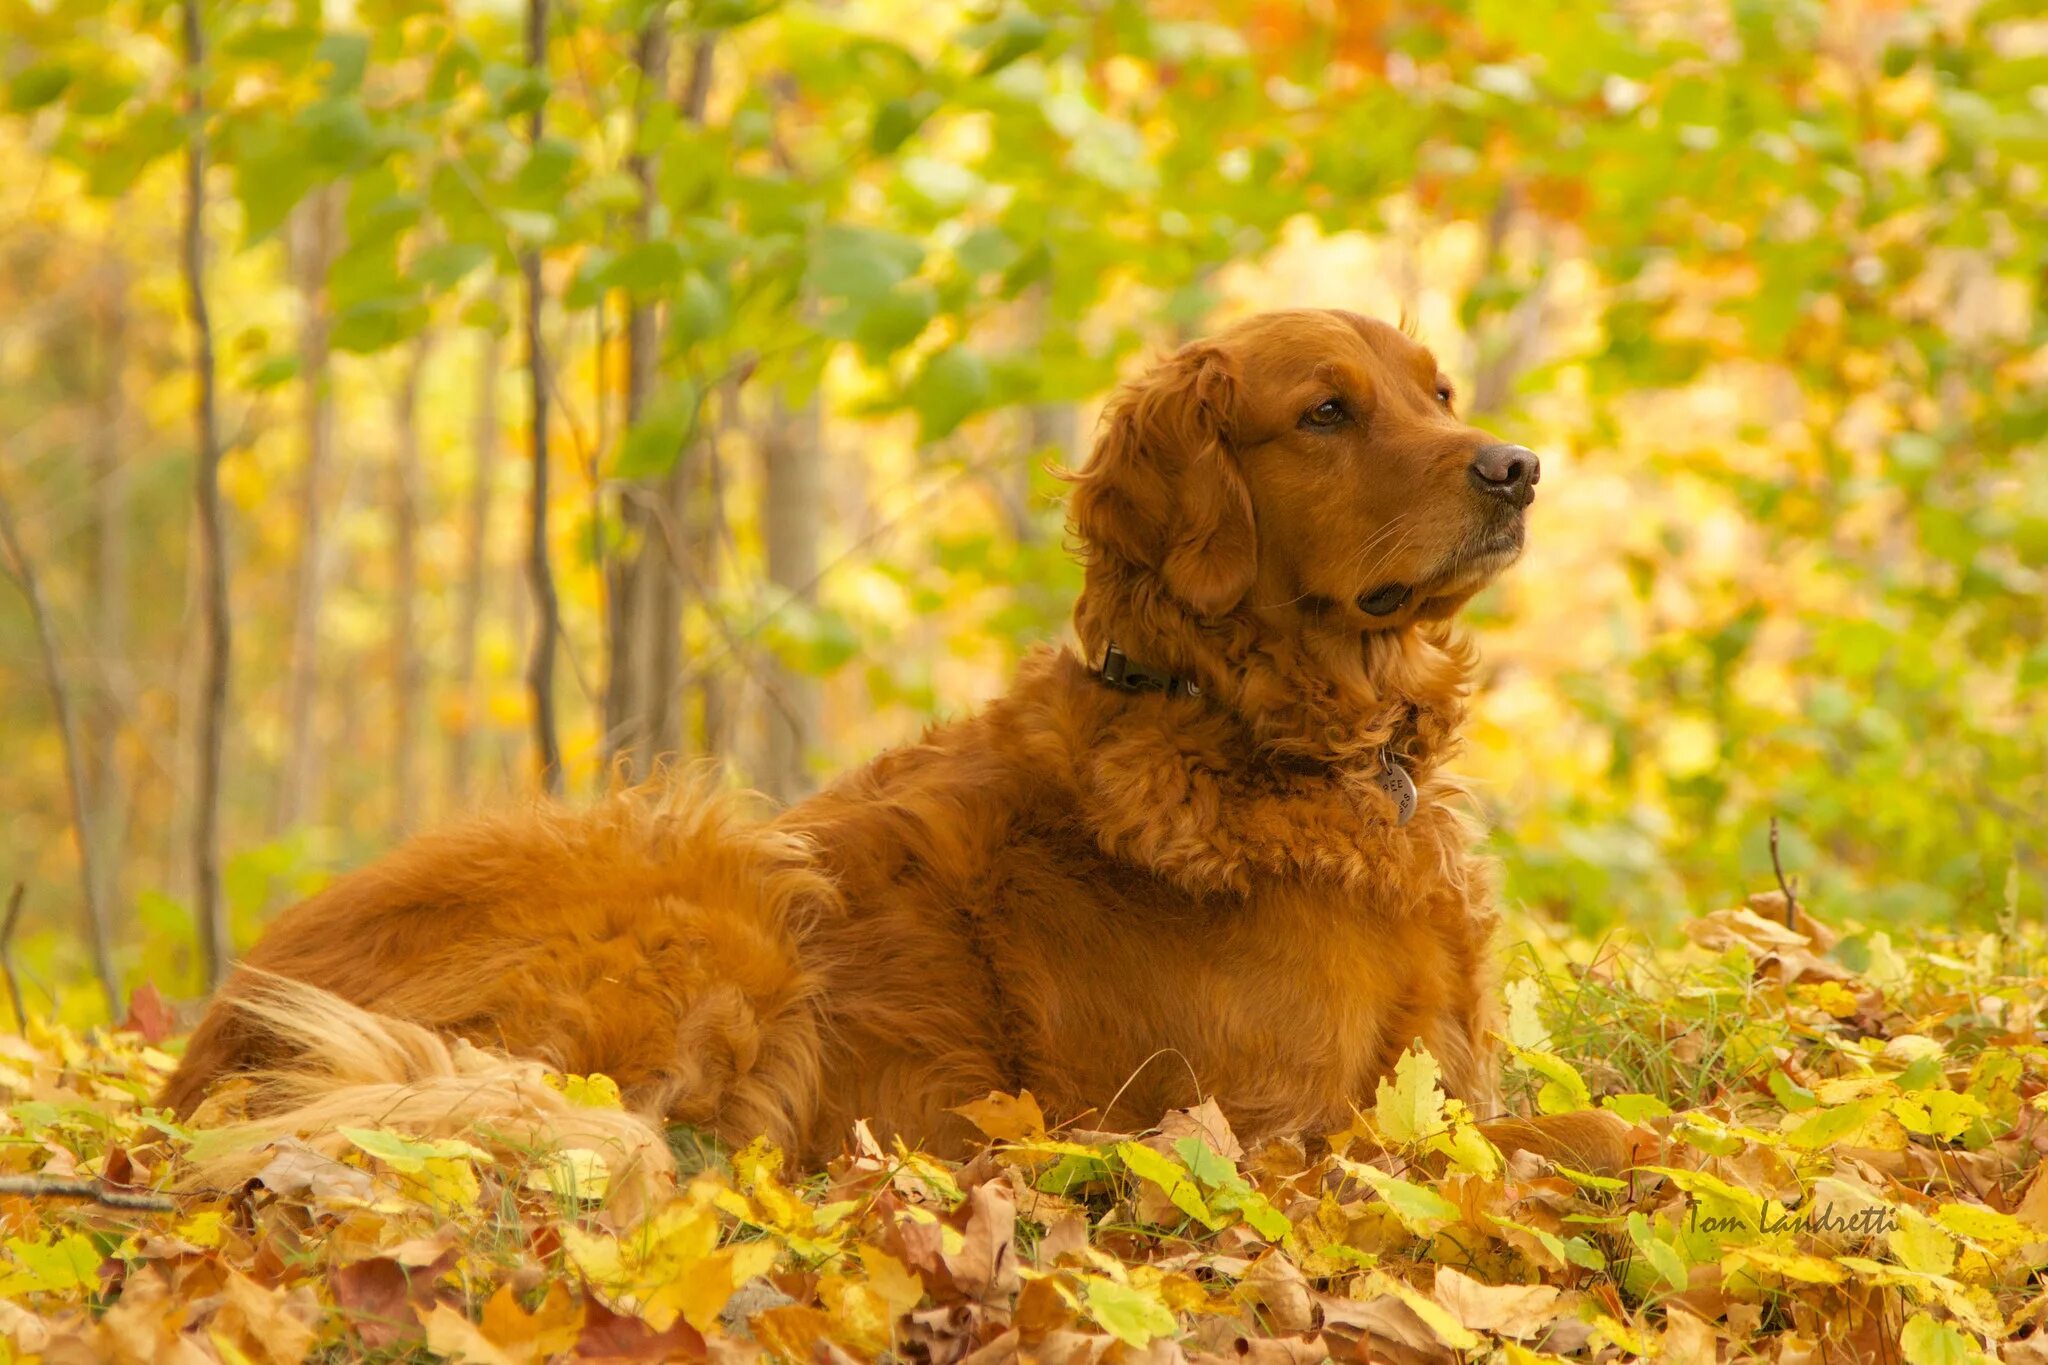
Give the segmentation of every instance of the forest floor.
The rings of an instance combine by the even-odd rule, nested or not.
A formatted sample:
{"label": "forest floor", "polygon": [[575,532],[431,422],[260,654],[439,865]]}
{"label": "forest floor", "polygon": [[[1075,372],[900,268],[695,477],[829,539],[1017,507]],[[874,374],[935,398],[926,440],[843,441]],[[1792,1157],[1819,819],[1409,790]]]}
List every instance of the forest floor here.
{"label": "forest floor", "polygon": [[[677,1139],[686,1174],[645,1194],[589,1152],[533,1150],[491,1133],[431,1142],[373,1127],[347,1130],[340,1161],[290,1143],[265,1153],[258,1178],[233,1190],[174,1194],[191,1134],[147,1106],[178,1045],[147,997],[122,1030],[79,1036],[39,1022],[0,1039],[0,1274],[0,1359],[178,1361],[667,1359],[1172,1361],[1497,1360],[2048,1361],[2048,1184],[2037,1177],[2048,1135],[2048,1051],[2040,1041],[2048,946],[2037,933],[1916,935],[1909,951],[1871,929],[1821,927],[1772,896],[1692,922],[1683,948],[1528,955],[1508,993],[1509,1093],[1529,1113],[1605,1109],[1635,1145],[1633,1169],[1583,1170],[1494,1148],[1438,1090],[1434,1062],[1414,1053],[1345,1134],[1245,1149],[1212,1106],[1167,1115],[1152,1134],[1051,1133],[1026,1095],[967,1107],[991,1145],[964,1165],[877,1144],[863,1132],[827,1171],[797,1171],[763,1145],[723,1154]],[[603,1078],[565,1078],[568,1094],[593,1106],[617,1103]]]}

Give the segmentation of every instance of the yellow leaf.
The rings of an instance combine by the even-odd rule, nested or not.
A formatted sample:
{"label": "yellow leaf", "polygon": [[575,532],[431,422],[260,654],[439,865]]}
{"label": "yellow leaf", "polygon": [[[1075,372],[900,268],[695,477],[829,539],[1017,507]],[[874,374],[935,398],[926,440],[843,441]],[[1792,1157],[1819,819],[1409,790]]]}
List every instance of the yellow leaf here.
{"label": "yellow leaf", "polygon": [[1901,1266],[1922,1274],[1946,1276],[1954,1267],[1958,1247],[1952,1237],[1932,1220],[1910,1208],[1899,1208],[1898,1224],[1886,1237],[1894,1257]]}
{"label": "yellow leaf", "polygon": [[458,1311],[444,1303],[436,1304],[425,1320],[428,1349],[452,1361],[471,1362],[475,1365],[513,1365],[531,1358],[527,1352],[513,1355],[488,1338],[479,1327]]}
{"label": "yellow leaf", "polygon": [[561,1093],[574,1104],[583,1107],[607,1109],[624,1109],[623,1098],[617,1083],[610,1077],[601,1073],[592,1073],[588,1075],[548,1075],[547,1084]]}
{"label": "yellow leaf", "polygon": [[876,1247],[863,1244],[857,1248],[857,1255],[867,1275],[869,1284],[887,1303],[893,1315],[902,1315],[914,1310],[923,1300],[925,1288],[920,1277],[897,1259]]}
{"label": "yellow leaf", "polygon": [[965,1118],[992,1141],[1011,1143],[1034,1143],[1046,1139],[1045,1120],[1041,1107],[1027,1089],[1014,1096],[992,1091],[984,1098],[954,1108],[949,1111]]}
{"label": "yellow leaf", "polygon": [[1542,989],[1534,979],[1524,977],[1509,984],[1505,992],[1507,1007],[1505,1037],[1514,1046],[1530,1050],[1547,1050],[1553,1045],[1549,1031],[1542,1020],[1540,1010]]}
{"label": "yellow leaf", "polygon": [[224,1232],[224,1212],[215,1208],[199,1212],[177,1224],[174,1234],[178,1239],[202,1248],[214,1248],[219,1246]]}
{"label": "yellow leaf", "polygon": [[820,1279],[817,1290],[820,1300],[837,1330],[834,1335],[870,1356],[882,1353],[891,1343],[894,1314],[889,1304],[871,1285],[828,1274]]}
{"label": "yellow leaf", "polygon": [[1383,1140],[1398,1146],[1408,1146],[1443,1130],[1445,1096],[1438,1084],[1441,1074],[1439,1064],[1426,1050],[1418,1048],[1403,1053],[1396,1064],[1394,1082],[1378,1081],[1374,1118]]}
{"label": "yellow leaf", "polygon": [[1465,1327],[1442,1305],[1403,1282],[1379,1270],[1371,1270],[1367,1278],[1368,1293],[1395,1297],[1413,1312],[1450,1348],[1461,1351],[1476,1350],[1484,1344],[1484,1338]]}
{"label": "yellow leaf", "polygon": [[1739,1265],[1746,1265],[1758,1271],[1785,1279],[1814,1284],[1838,1284],[1847,1280],[1847,1273],[1837,1262],[1813,1254],[1777,1252],[1758,1246],[1740,1246],[1731,1248],[1721,1261],[1725,1272]]}
{"label": "yellow leaf", "polygon": [[2041,1239],[2021,1219],[1977,1204],[1945,1203],[1936,1210],[1935,1221],[1949,1232],[1977,1243],[2001,1256]]}
{"label": "yellow leaf", "polygon": [[679,1316],[701,1332],[711,1328],[736,1286],[773,1264],[774,1246],[765,1242],[743,1243],[724,1250],[715,1249],[721,1226],[708,1200],[676,1200],[638,1227],[621,1236],[591,1234],[570,1226],[560,1229],[565,1252],[602,1300],[616,1311],[640,1317],[658,1331],[666,1331]]}

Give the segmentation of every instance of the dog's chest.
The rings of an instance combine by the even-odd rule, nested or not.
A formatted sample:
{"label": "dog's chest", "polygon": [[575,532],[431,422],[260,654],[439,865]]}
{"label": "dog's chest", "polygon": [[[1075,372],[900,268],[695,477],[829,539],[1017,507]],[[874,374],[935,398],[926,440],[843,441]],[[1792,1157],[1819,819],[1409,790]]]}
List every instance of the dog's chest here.
{"label": "dog's chest", "polygon": [[1055,1089],[1062,1111],[1115,1106],[1118,1121],[1148,1124],[1170,1107],[1214,1094],[1236,1121],[1267,1132],[1342,1123],[1450,987],[1448,946],[1426,916],[1392,914],[1366,903],[1361,893],[1297,884],[1256,887],[1250,896],[1195,900],[1161,883],[1109,877],[1088,897],[1041,905],[1012,923],[1021,975],[1035,978],[1025,1007],[1035,1027],[1031,1080],[1038,1090]]}

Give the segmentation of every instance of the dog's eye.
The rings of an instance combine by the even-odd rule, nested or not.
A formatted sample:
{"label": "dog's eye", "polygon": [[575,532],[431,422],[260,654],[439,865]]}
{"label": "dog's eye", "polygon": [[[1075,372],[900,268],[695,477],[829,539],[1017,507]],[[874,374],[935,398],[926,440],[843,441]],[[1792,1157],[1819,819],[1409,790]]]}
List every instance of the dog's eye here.
{"label": "dog's eye", "polygon": [[1436,386],[1435,394],[1439,403],[1447,407],[1451,406],[1454,396],[1454,390],[1449,382],[1440,380]]}
{"label": "dog's eye", "polygon": [[1315,428],[1327,428],[1339,425],[1347,420],[1348,415],[1343,404],[1340,400],[1332,398],[1324,401],[1306,411],[1300,420],[1301,426]]}

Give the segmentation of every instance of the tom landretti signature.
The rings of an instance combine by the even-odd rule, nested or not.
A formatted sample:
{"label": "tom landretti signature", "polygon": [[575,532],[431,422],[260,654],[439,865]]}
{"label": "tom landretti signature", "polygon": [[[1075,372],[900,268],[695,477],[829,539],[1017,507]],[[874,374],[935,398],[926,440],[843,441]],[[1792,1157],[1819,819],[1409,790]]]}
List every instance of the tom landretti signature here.
{"label": "tom landretti signature", "polygon": [[[1869,1205],[1846,1214],[1838,1213],[1830,1203],[1807,1207],[1788,1206],[1766,1199],[1756,1220],[1752,1221],[1744,1215],[1702,1216],[1698,1202],[1692,1203],[1687,1230],[1709,1234],[1739,1232],[1775,1233],[1779,1232],[1838,1233],[1856,1236],[1867,1236],[1893,1232],[1899,1227],[1897,1211],[1889,1206]],[[1775,1217],[1771,1214],[1774,1206],[1780,1211]]]}

